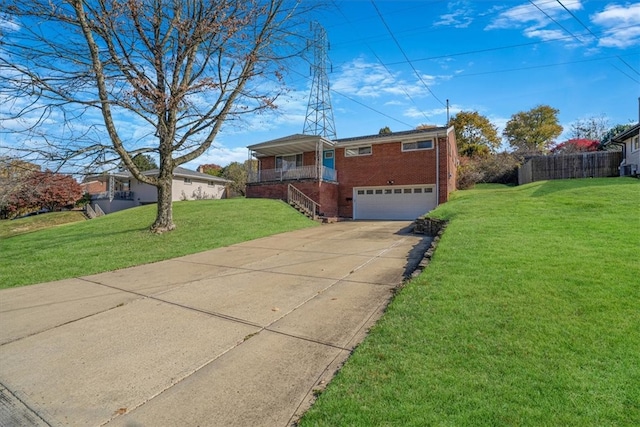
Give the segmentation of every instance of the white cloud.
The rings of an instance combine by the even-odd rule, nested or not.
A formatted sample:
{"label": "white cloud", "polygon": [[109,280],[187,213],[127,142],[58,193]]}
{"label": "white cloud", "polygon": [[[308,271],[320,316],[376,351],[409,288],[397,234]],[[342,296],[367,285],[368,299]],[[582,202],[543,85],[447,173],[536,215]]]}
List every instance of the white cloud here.
{"label": "white cloud", "polygon": [[465,1],[456,1],[448,3],[447,7],[449,13],[441,15],[438,21],[434,22],[434,26],[452,26],[455,28],[467,28],[473,22],[474,12],[471,2]]}
{"label": "white cloud", "polygon": [[360,57],[342,66],[340,71],[334,80],[331,88],[336,91],[347,95],[376,98],[384,93],[388,93],[395,90],[398,84],[396,79],[397,75],[390,74],[382,65],[375,63],[367,63],[364,58]]}
{"label": "white cloud", "polygon": [[9,17],[7,16],[0,16],[0,30],[4,31],[5,32],[15,32],[20,30],[20,25]]}
{"label": "white cloud", "polygon": [[599,46],[604,47],[609,47],[624,48],[636,46],[640,43],[640,26],[637,25],[640,21],[640,2],[635,4],[619,5],[611,4],[606,6],[603,11],[594,14],[590,16],[591,22],[603,28],[605,36],[599,38]]}
{"label": "white cloud", "polygon": [[442,81],[450,79],[449,75],[441,75],[421,74],[419,79],[412,71],[409,75],[410,79],[403,78],[400,72],[389,73],[382,64],[367,62],[362,56],[344,65],[333,81],[332,89],[341,94],[365,98],[374,98],[387,97],[386,103],[396,101],[391,97],[395,96],[405,100],[408,95],[412,97],[429,96],[425,84],[431,87]]}
{"label": "white cloud", "polygon": [[[576,45],[574,38],[570,37],[565,31],[559,29],[555,22],[569,21],[573,19],[571,15],[567,13],[559,2],[553,1],[545,1],[537,0],[534,4],[528,3],[513,7],[503,11],[491,22],[485,28],[485,30],[512,29],[522,29],[524,37],[534,39],[538,39],[544,41],[555,40],[566,38],[570,46]],[[566,1],[562,4],[570,11],[577,11],[583,8],[580,0]],[[584,42],[587,41],[584,35],[575,34]]]}
{"label": "white cloud", "polygon": [[205,164],[217,164],[221,166],[226,166],[233,162],[238,162],[242,163],[248,159],[248,151],[246,147],[229,148],[224,146],[216,146],[209,149],[206,153],[194,160],[185,164],[184,167],[189,169],[196,170],[198,166]]}
{"label": "white cloud", "polygon": [[532,28],[524,30],[524,35],[529,38],[537,38],[543,41],[556,40],[566,35],[563,31],[559,30],[543,30]]}
{"label": "white cloud", "polygon": [[[558,2],[545,0],[545,1],[538,0],[534,2],[536,4],[527,3],[511,8],[499,14],[497,18],[484,29],[520,28],[524,25],[533,23],[538,27],[543,27],[551,23],[546,14],[557,20],[566,19],[572,19]],[[582,10],[581,0],[565,1],[563,4],[568,10],[573,11]]]}

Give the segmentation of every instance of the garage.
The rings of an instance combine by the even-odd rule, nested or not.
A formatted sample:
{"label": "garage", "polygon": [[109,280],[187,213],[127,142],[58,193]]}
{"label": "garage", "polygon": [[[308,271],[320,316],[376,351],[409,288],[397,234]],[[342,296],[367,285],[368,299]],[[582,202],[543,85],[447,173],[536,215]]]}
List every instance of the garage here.
{"label": "garage", "polygon": [[353,219],[405,220],[412,220],[437,207],[437,195],[434,185],[413,185],[401,186],[396,185],[383,187],[359,187],[353,189]]}

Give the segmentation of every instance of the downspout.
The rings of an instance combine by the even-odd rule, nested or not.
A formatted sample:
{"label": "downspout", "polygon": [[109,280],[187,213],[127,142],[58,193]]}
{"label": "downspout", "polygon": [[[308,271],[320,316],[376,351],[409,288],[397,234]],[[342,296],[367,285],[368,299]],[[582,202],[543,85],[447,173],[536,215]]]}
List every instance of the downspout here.
{"label": "downspout", "polygon": [[440,180],[439,176],[440,172],[439,149],[440,141],[439,142],[439,137],[436,133],[436,206],[439,206],[440,202]]}
{"label": "downspout", "polygon": [[619,141],[612,139],[608,142],[611,144],[618,145],[622,147],[623,159],[623,160],[626,164],[626,143],[622,141]]}
{"label": "downspout", "polygon": [[607,145],[610,144],[621,146],[623,159],[618,168],[619,170],[619,175],[622,176],[624,175],[623,169],[623,165],[627,165],[626,147],[626,143],[622,141],[618,141],[613,139],[610,139]]}

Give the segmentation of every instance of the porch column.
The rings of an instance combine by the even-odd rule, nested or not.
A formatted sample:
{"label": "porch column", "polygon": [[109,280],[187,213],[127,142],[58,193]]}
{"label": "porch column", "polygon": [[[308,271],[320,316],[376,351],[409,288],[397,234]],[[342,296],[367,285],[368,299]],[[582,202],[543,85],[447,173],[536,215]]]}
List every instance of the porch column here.
{"label": "porch column", "polygon": [[323,157],[322,143],[322,139],[319,137],[316,143],[316,149],[317,153],[316,158],[316,167],[317,177],[319,182],[322,182],[322,161]]}

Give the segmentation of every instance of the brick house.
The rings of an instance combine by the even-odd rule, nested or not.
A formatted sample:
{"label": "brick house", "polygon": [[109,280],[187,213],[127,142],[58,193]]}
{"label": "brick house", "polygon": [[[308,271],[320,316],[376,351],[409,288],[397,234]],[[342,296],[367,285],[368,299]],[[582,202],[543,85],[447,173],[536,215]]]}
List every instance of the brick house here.
{"label": "brick house", "polygon": [[341,139],[332,141],[319,136],[297,134],[249,146],[250,156],[258,160],[258,169],[250,172],[246,191],[247,197],[277,198],[291,202],[297,190],[316,203],[312,209],[323,216],[359,219],[391,219],[404,220],[415,219],[448,200],[449,195],[456,187],[457,149],[453,127],[435,127],[426,129]]}

